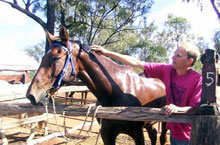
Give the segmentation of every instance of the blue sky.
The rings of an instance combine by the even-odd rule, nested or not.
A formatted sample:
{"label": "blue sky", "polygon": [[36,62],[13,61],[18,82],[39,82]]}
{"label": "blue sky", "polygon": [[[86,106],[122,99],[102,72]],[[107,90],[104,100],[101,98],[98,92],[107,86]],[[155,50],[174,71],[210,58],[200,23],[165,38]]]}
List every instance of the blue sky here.
{"label": "blue sky", "polygon": [[[2,47],[1,49],[4,49],[4,53],[0,53],[0,64],[10,63],[25,64],[29,63],[33,65],[33,59],[25,56],[23,50],[29,46],[32,46],[44,40],[45,36],[44,32],[40,25],[22,13],[14,9],[8,5],[0,2],[0,43]],[[150,11],[148,15],[148,21],[154,21],[161,28],[163,24],[167,17],[167,13],[173,13],[177,16],[181,16],[186,18],[190,22],[192,27],[192,31],[204,37],[208,41],[212,41],[210,39],[216,30],[220,28],[220,22],[217,21],[217,17],[212,8],[210,3],[206,3],[203,1],[205,5],[202,13],[196,3],[184,4],[181,1],[183,0],[155,0],[155,3]],[[212,47],[212,44],[209,45]]]}

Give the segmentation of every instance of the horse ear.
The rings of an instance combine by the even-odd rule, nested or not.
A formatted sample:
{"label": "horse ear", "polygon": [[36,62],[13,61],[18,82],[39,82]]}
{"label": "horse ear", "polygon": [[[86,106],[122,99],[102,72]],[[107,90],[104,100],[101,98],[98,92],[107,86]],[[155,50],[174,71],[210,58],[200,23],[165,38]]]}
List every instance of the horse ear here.
{"label": "horse ear", "polygon": [[60,36],[61,42],[67,46],[67,42],[69,41],[69,35],[66,28],[63,26],[60,27],[59,36]]}
{"label": "horse ear", "polygon": [[45,29],[46,36],[50,44],[54,41],[58,39],[50,33],[46,30]]}

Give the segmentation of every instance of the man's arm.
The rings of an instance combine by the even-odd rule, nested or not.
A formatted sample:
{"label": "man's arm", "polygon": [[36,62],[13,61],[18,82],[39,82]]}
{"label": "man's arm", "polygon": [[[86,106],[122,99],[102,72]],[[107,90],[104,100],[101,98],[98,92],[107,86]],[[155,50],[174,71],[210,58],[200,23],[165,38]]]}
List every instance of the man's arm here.
{"label": "man's arm", "polygon": [[144,62],[137,59],[133,57],[126,55],[121,54],[114,52],[108,50],[103,48],[103,47],[95,45],[91,46],[91,47],[96,53],[104,55],[112,58],[113,59],[118,61],[122,63],[130,66],[135,67],[142,69],[144,69]]}

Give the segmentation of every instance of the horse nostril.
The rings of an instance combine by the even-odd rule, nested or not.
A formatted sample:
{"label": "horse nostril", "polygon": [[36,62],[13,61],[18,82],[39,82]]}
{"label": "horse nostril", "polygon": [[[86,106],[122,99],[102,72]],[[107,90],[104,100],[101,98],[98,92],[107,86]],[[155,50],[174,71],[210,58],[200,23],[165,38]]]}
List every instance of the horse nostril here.
{"label": "horse nostril", "polygon": [[33,105],[37,105],[36,101],[33,95],[29,94],[27,97],[31,102]]}

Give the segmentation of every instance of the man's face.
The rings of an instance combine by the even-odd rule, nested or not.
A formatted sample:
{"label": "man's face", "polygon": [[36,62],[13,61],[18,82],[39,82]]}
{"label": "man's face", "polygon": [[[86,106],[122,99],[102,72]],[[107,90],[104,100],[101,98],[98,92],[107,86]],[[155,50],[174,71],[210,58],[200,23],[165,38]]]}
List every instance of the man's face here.
{"label": "man's face", "polygon": [[190,67],[190,63],[188,58],[187,53],[185,49],[181,47],[179,47],[174,53],[174,54],[172,58],[172,67],[176,69],[185,69],[189,67]]}

